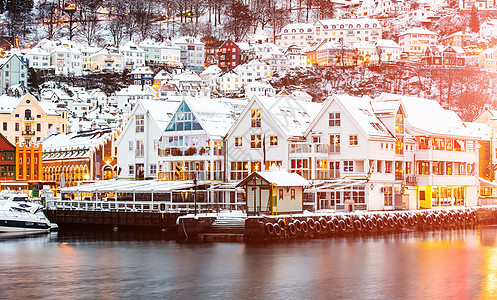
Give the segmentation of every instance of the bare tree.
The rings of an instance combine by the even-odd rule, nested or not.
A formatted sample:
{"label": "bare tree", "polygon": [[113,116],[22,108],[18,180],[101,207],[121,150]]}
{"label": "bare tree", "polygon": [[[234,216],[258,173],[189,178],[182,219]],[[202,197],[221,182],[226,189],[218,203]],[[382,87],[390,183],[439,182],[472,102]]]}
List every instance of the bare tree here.
{"label": "bare tree", "polygon": [[60,30],[60,26],[61,8],[58,4],[58,1],[52,0],[45,0],[38,4],[38,13],[37,17],[39,22],[44,26],[48,39],[54,39],[57,34]]}
{"label": "bare tree", "polygon": [[78,6],[79,12],[79,33],[85,42],[89,45],[99,41],[101,38],[98,32],[100,28],[100,22],[99,18],[100,16],[98,11],[102,2],[98,0],[79,0]]}

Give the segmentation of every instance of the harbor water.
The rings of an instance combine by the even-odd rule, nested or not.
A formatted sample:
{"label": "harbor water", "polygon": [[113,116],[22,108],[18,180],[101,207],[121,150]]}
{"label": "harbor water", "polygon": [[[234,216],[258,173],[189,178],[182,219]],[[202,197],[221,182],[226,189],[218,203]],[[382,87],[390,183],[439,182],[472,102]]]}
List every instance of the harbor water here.
{"label": "harbor water", "polygon": [[159,234],[115,231],[68,231],[26,236],[12,236],[0,235],[0,299],[7,299],[386,299],[497,299],[497,226],[485,226],[474,229],[457,229],[421,232],[413,231],[381,235],[347,236],[323,239],[268,243],[178,243],[166,239]]}

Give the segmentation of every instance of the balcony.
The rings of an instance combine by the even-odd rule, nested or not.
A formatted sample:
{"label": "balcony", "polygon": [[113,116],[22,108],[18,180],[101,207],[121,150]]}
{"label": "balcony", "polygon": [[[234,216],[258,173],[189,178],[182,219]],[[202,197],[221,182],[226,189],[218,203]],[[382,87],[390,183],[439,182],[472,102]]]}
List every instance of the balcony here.
{"label": "balcony", "polygon": [[33,121],[36,119],[33,117],[26,117],[26,115],[23,119],[23,121]]}
{"label": "balcony", "polygon": [[25,130],[21,132],[23,133],[21,134],[26,135],[35,135],[35,131],[33,130]]}

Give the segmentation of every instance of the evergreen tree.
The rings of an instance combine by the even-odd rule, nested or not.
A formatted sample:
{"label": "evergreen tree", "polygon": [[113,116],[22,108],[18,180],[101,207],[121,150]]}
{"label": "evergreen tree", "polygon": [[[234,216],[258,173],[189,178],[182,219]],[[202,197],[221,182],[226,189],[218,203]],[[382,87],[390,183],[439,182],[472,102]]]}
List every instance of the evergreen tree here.
{"label": "evergreen tree", "polygon": [[469,26],[471,30],[472,31],[476,33],[479,32],[480,28],[480,26],[479,15],[478,10],[475,5],[472,8],[470,17]]}

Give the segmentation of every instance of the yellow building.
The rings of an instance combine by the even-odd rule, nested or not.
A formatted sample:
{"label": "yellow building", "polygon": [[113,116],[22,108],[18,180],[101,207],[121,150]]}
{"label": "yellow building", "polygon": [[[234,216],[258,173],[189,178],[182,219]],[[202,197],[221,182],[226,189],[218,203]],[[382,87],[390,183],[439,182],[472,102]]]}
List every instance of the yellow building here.
{"label": "yellow building", "polygon": [[0,96],[0,131],[12,144],[26,144],[37,143],[51,133],[62,133],[67,132],[67,110],[64,108],[58,108],[55,104],[47,102],[41,102],[29,93],[19,98],[4,95]]}

